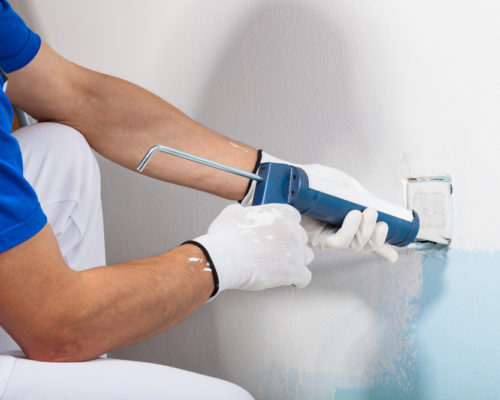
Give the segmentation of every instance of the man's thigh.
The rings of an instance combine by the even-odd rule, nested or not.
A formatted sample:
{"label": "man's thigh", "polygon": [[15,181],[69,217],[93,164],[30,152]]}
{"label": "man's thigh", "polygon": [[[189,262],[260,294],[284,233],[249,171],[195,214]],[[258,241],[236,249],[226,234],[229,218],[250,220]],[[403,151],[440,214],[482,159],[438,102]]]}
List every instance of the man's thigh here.
{"label": "man's thigh", "polygon": [[54,123],[39,123],[19,129],[13,133],[21,147],[25,177],[34,189],[57,239],[62,253],[68,265],[73,269],[80,270],[105,264],[104,247],[104,236],[100,190],[100,171],[93,153],[83,136],[71,127]]}
{"label": "man's thigh", "polygon": [[76,363],[53,363],[41,362],[17,358],[15,362],[8,382],[2,400],[23,399],[79,400],[98,399],[187,399],[248,400],[253,398],[250,394],[238,386],[229,382],[190,372],[170,367],[147,363],[108,359],[101,359]]}

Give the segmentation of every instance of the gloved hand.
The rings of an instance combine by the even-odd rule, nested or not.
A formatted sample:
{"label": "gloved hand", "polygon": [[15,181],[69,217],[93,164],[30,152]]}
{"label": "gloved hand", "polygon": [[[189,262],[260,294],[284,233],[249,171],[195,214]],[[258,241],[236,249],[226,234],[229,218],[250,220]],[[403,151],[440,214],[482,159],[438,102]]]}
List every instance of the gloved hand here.
{"label": "gloved hand", "polygon": [[307,245],[308,236],[300,224],[301,215],[298,211],[289,205],[271,204],[253,207],[243,207],[239,204],[232,204],[224,209],[216,219],[210,225],[207,234],[193,240],[202,246],[207,252],[218,277],[219,292],[228,289],[261,290],[286,285],[293,285],[300,288],[307,286],[311,279],[311,273],[306,266],[313,261],[313,252]]}
{"label": "gloved hand", "polygon": [[[340,229],[325,222],[303,215],[301,223],[308,235],[309,245],[322,249],[331,249],[348,250],[354,252],[371,252],[389,262],[395,262],[398,258],[398,254],[392,246],[385,243],[388,231],[388,225],[384,222],[377,222],[378,212],[373,209],[365,209],[362,213],[357,210],[349,211]],[[315,179],[342,185],[357,191],[367,192],[359,182],[343,172],[333,168],[317,164],[304,165],[289,163],[262,152],[261,163],[270,162],[280,163],[297,166],[307,173],[312,187]],[[253,182],[247,194],[241,203],[246,206],[252,204],[255,188],[255,182]]]}

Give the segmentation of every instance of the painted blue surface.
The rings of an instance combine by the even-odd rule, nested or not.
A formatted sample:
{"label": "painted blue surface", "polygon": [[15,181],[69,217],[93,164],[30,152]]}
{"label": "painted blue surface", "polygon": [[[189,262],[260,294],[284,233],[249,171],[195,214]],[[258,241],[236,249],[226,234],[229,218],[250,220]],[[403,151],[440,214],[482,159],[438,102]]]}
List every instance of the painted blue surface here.
{"label": "painted blue surface", "polygon": [[[373,387],[362,389],[336,389],[334,400],[422,399],[443,400],[500,399],[500,253],[468,252],[461,250],[427,252],[423,259],[423,284],[421,296],[416,300],[419,310],[415,323],[415,349],[413,361],[403,360],[399,374],[405,374],[408,383],[407,388],[391,384],[391,377],[386,376],[378,377]],[[324,398],[332,398],[326,392]]]}

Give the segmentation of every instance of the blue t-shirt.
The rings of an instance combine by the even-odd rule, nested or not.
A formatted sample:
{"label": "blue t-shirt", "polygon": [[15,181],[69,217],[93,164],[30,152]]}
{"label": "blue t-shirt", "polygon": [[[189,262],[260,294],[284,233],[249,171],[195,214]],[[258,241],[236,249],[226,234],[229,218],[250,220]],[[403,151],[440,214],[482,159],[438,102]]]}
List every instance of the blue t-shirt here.
{"label": "blue t-shirt", "polygon": [[[5,92],[1,89],[0,94],[0,252],[7,250],[23,242],[33,236],[44,227],[47,221],[38,201],[35,191],[23,176],[22,156],[18,142],[11,134],[11,130],[13,119],[13,111],[12,106]],[[0,0],[0,68],[7,74],[25,66],[36,56],[41,44],[40,37],[31,31],[5,0]],[[5,87],[4,77],[0,77],[2,87]]]}

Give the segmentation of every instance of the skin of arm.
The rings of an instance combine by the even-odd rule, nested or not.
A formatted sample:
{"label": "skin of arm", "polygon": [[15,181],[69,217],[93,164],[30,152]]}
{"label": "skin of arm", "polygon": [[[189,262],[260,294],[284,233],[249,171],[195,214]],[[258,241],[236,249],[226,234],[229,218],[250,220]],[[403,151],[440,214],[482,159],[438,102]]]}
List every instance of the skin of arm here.
{"label": "skin of arm", "polygon": [[214,289],[213,276],[202,251],[196,246],[187,244],[156,256],[78,272],[71,269],[66,265],[50,226],[46,225],[39,233],[17,246],[0,254],[0,280],[10,283],[0,289],[0,321],[5,330],[15,339],[29,358],[42,361],[82,361],[95,358],[102,354],[146,339],[171,327],[186,317],[206,301]]}
{"label": "skin of arm", "polygon": [[[37,55],[27,66],[9,75],[8,96],[13,103],[39,120],[59,122],[71,126],[83,134],[93,149],[105,157],[127,168],[134,170],[151,146],[160,144],[184,151],[247,171],[252,171],[257,160],[257,151],[249,146],[229,139],[199,124],[165,101],[151,93],[129,82],[81,67],[63,58],[43,42]],[[248,183],[248,179],[162,153],[154,157],[143,173],[165,181],[200,190],[233,200],[243,199]]]}
{"label": "skin of arm", "polygon": [[[197,309],[208,299],[214,288],[212,272],[206,270],[206,261],[198,246],[186,245],[153,257],[77,272],[70,269],[62,257],[50,225],[25,242],[0,254],[0,281],[9,283],[0,289],[0,323],[18,343],[29,358],[46,361],[82,361],[150,337],[169,328]],[[77,66],[60,56],[43,42],[39,53],[27,66],[9,75],[8,95],[12,102],[41,121],[53,121],[69,125],[80,131],[95,150],[107,158],[133,170],[150,147],[157,144],[163,144],[248,171],[253,169],[258,153],[249,146],[228,139],[200,125],[163,100],[131,83]],[[144,172],[150,176],[236,200],[243,197],[248,183],[247,179],[163,154],[154,158]],[[200,258],[202,262],[189,262],[189,258]]]}

